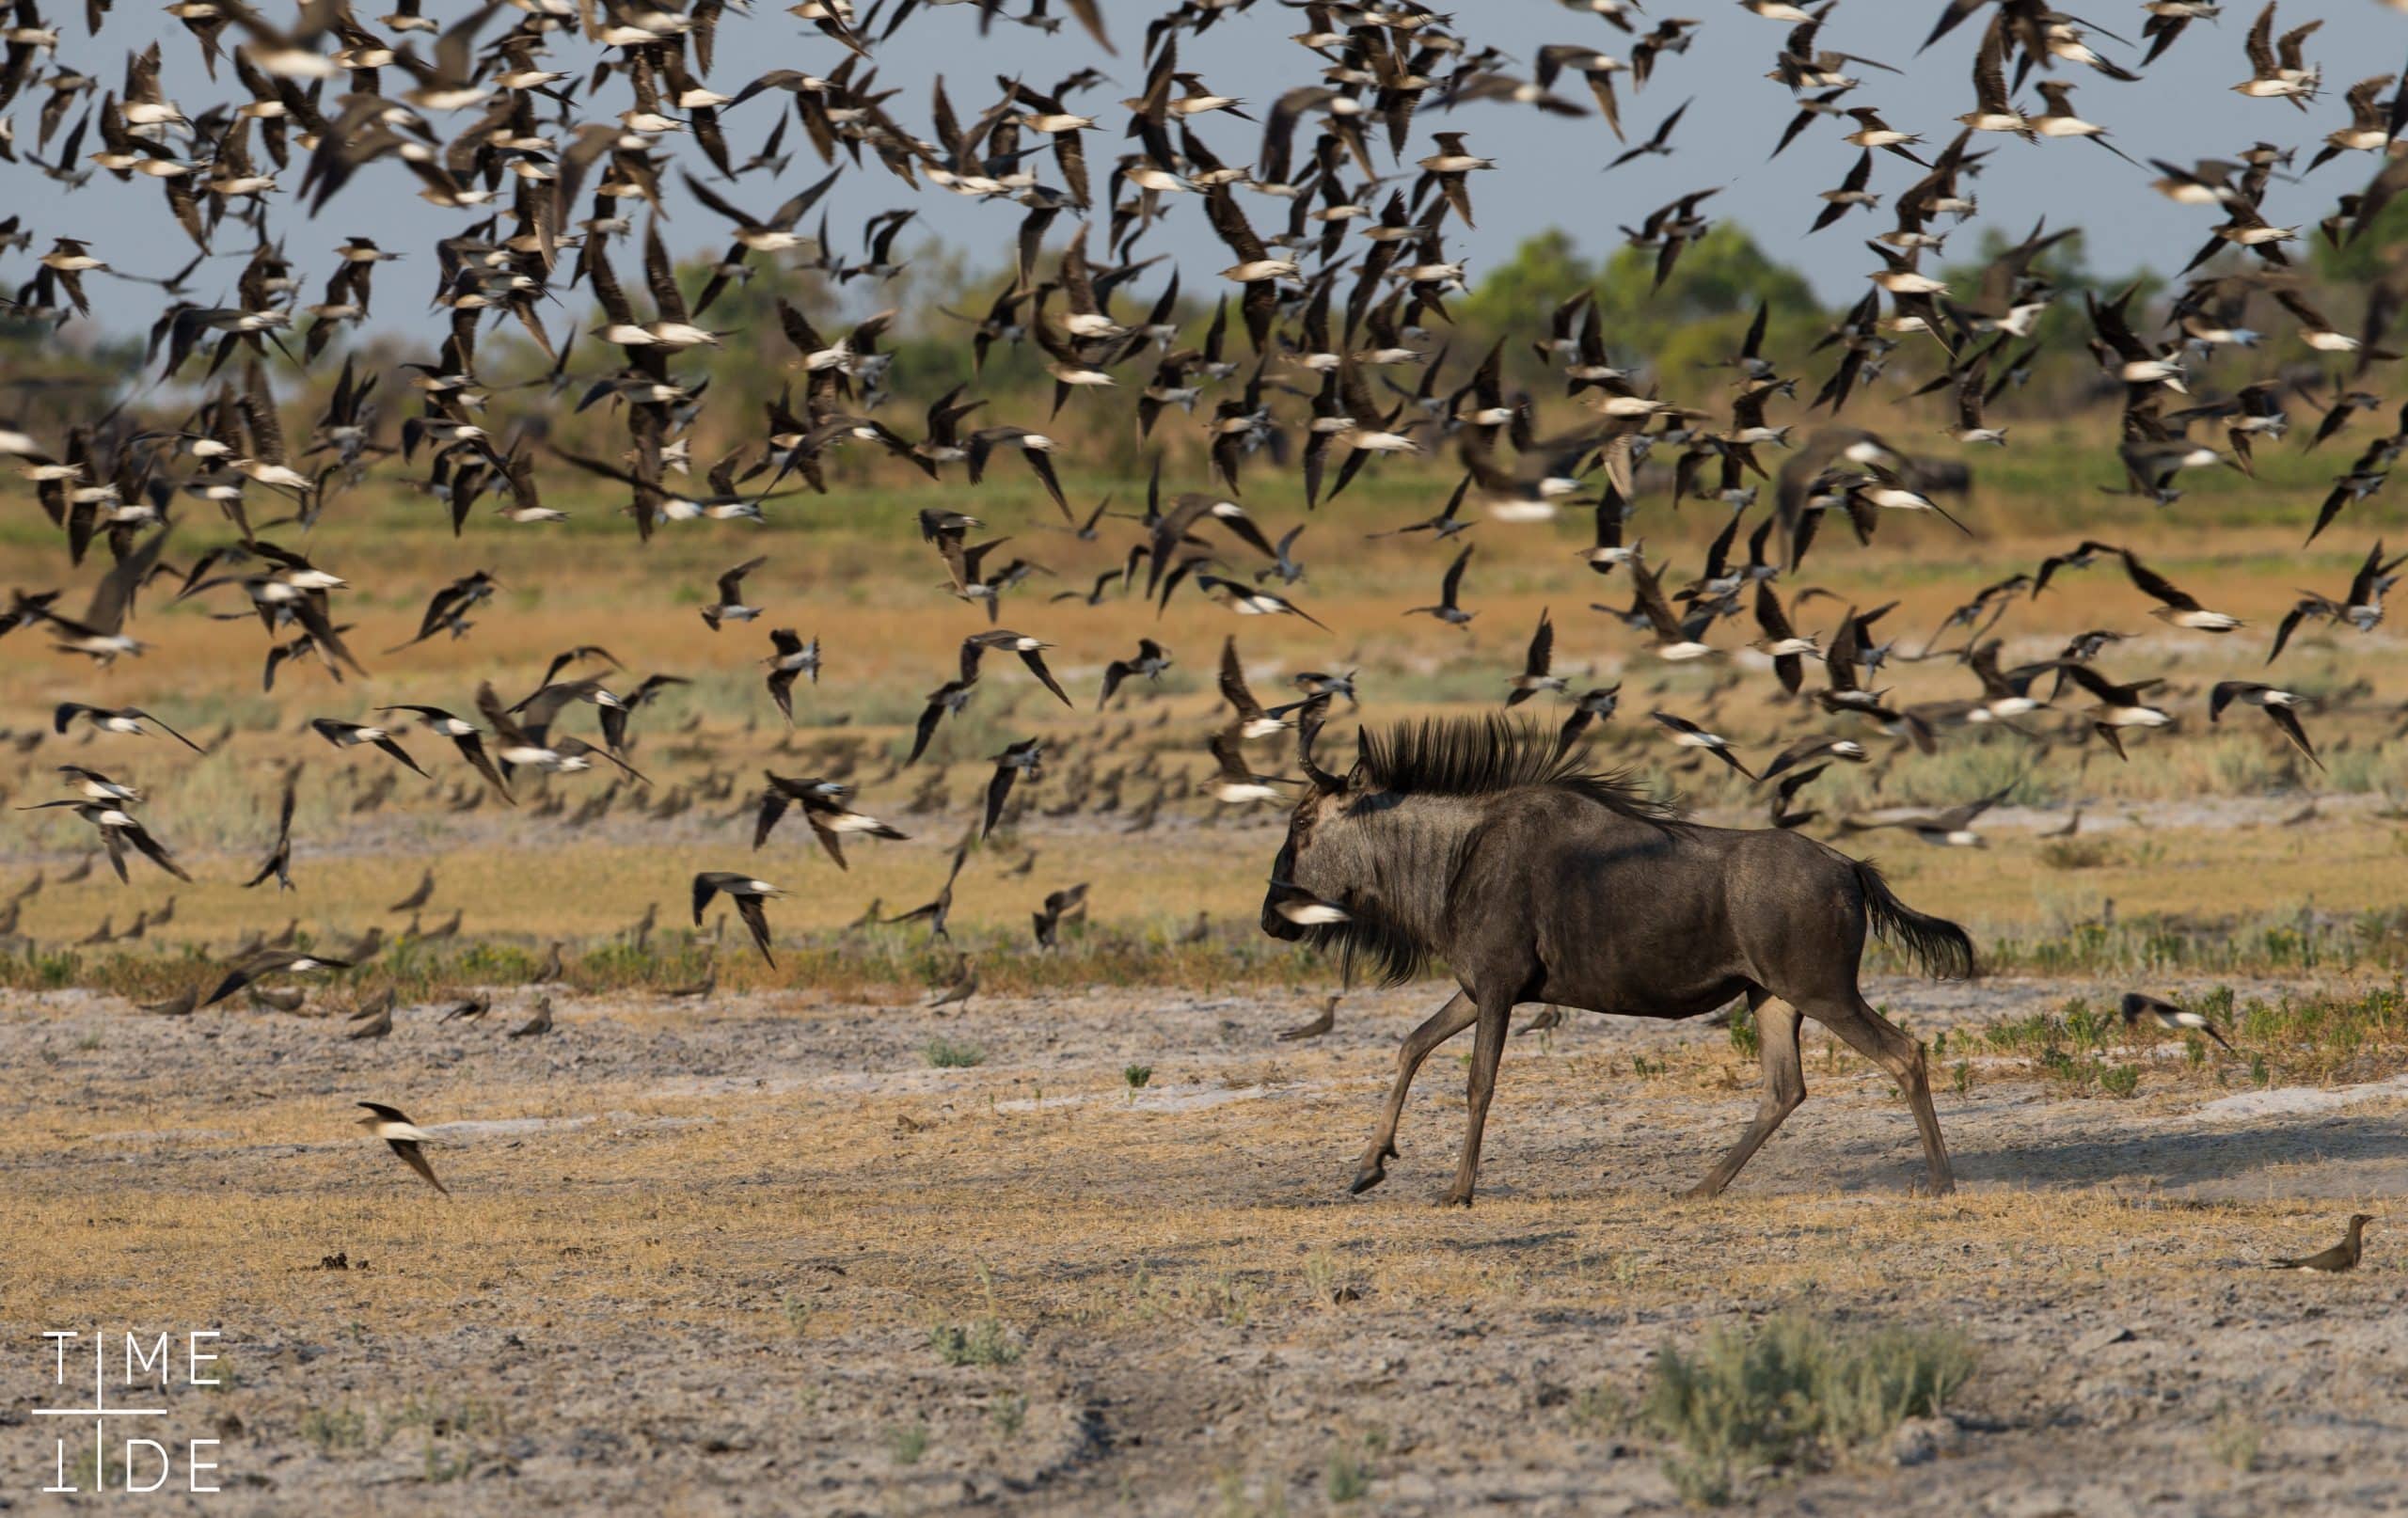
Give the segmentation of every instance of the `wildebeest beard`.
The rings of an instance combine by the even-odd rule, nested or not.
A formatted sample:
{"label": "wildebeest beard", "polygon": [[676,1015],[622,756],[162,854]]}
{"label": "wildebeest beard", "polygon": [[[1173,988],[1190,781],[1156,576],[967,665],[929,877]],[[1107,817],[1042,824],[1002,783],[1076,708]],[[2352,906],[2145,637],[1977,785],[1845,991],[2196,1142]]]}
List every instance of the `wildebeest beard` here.
{"label": "wildebeest beard", "polygon": [[1378,901],[1354,893],[1340,902],[1350,915],[1345,922],[1317,925],[1308,929],[1306,941],[1317,949],[1336,953],[1340,962],[1342,984],[1351,989],[1357,982],[1358,968],[1369,972],[1374,985],[1390,988],[1421,977],[1434,957],[1434,949],[1411,929],[1388,916]]}

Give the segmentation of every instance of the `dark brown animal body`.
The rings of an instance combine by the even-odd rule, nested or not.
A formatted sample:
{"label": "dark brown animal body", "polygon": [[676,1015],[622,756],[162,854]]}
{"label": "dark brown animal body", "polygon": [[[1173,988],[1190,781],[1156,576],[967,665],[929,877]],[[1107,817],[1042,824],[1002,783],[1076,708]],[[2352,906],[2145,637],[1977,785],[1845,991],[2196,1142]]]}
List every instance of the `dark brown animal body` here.
{"label": "dark brown animal body", "polygon": [[1921,1132],[1932,1192],[1951,1191],[1954,1179],[1929,1097],[1923,1048],[1864,1003],[1856,977],[1868,931],[1890,937],[1941,975],[1971,975],[1973,951],[1962,928],[1904,907],[1873,867],[1795,832],[1726,830],[1688,823],[1611,778],[1586,773],[1546,735],[1494,720],[1419,725],[1364,736],[1360,760],[1342,781],[1311,763],[1312,721],[1300,735],[1312,790],[1297,805],[1274,878],[1346,909],[1347,923],[1303,928],[1264,904],[1263,929],[1280,939],[1310,939],[1377,963],[1388,984],[1402,983],[1434,957],[1445,959],[1462,989],[1406,1038],[1383,1117],[1353,1182],[1358,1192],[1383,1180],[1403,1103],[1419,1063],[1451,1036],[1476,1026],[1465,1146],[1449,1203],[1469,1204],[1477,1177],[1481,1133],[1513,1006],[1529,1002],[1668,1020],[1698,1016],[1745,995],[1758,1020],[1765,1085],[1755,1120],[1691,1194],[1717,1194],[1805,1096],[1798,1039],[1800,1014],[1814,1018],[1888,1073],[1905,1095]]}

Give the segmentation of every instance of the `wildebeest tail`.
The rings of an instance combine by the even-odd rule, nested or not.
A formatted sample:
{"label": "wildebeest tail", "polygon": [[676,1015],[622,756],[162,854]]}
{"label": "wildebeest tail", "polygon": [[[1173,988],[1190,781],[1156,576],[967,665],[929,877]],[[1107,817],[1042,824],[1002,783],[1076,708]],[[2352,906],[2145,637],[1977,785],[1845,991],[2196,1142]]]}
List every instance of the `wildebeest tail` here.
{"label": "wildebeest tail", "polygon": [[1973,946],[1966,931],[1954,922],[1918,912],[1902,903],[1890,889],[1877,868],[1869,862],[1856,861],[1851,863],[1862,890],[1873,928],[1877,934],[1919,960],[1929,973],[1943,979],[1968,979],[1977,974]]}

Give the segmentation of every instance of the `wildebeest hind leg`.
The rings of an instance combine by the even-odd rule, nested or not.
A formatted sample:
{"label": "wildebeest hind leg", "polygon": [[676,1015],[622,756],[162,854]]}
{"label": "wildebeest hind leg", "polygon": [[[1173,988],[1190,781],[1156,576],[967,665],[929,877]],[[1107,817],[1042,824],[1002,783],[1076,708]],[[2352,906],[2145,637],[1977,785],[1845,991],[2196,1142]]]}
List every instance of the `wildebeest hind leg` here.
{"label": "wildebeest hind leg", "polygon": [[1467,1079],[1466,1127],[1456,1178],[1440,1205],[1468,1207],[1472,1204],[1479,1168],[1485,1119],[1493,1095],[1514,1002],[1509,998],[1497,998],[1480,1006],[1477,1018],[1476,1042]]}
{"label": "wildebeest hind leg", "polygon": [[1759,1035],[1764,1084],[1757,1113],[1745,1132],[1706,1177],[1683,1195],[1692,1199],[1717,1196],[1740,1171],[1752,1155],[1806,1097],[1798,1045],[1799,1013],[1796,1007],[1758,988],[1748,991],[1748,1003]]}
{"label": "wildebeest hind leg", "polygon": [[1935,1196],[1954,1191],[1953,1172],[1930,1099],[1925,1053],[1921,1045],[1873,1009],[1859,994],[1851,991],[1836,997],[1800,1002],[1800,1008],[1887,1072],[1905,1094],[1922,1137],[1927,1165],[1929,1188]]}
{"label": "wildebeest hind leg", "polygon": [[1399,1052],[1397,1073],[1373,1138],[1364,1154],[1350,1190],[1359,1194],[1385,1180],[1385,1159],[1396,1156],[1395,1140],[1402,1108],[1419,1065],[1442,1043],[1473,1023],[1477,1016],[1477,1007],[1468,994],[1459,991],[1408,1036]]}

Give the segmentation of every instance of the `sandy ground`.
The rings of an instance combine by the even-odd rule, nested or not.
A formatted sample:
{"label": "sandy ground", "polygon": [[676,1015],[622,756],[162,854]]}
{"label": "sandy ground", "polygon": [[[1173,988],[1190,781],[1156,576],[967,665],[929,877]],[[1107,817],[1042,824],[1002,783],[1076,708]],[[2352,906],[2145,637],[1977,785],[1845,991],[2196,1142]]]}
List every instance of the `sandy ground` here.
{"label": "sandy ground", "polygon": [[[1678,1510],[1655,1435],[1634,1411],[1660,1347],[1783,1307],[1861,1324],[1956,1325],[1980,1346],[1981,1368],[1948,1418],[1750,1498],[1763,1511],[2034,1514],[2408,1510],[2408,1274],[2379,1224],[2362,1269],[2339,1278],[2265,1272],[2258,1261],[2330,1243],[2353,1207],[2377,1212],[2408,1173],[2408,1087],[2379,1080],[2338,1092],[2266,1092],[2180,1078],[2171,1042],[2135,1054],[2149,1070],[2135,1099],[2067,1099],[2001,1060],[1938,1099],[1962,1190],[1941,1201],[1909,1194],[1922,1167],[1909,1121],[1884,1081],[1808,1032],[1809,1101],[1718,1203],[1674,1202],[1743,1125],[1754,1075],[1719,1032],[1583,1016],[1509,1052],[1476,1209],[1438,1210],[1461,1127],[1461,1064],[1450,1047],[1426,1067],[1384,1189],[1343,1194],[1402,1033],[1443,996],[1429,985],[1350,999],[1326,1039],[1279,1042],[1315,997],[1108,991],[938,1013],[781,996],[653,1004],[563,999],[551,1036],[511,1040],[526,992],[472,1025],[405,1006],[388,1040],[348,1041],[337,1021],[236,1013],[165,1022],[81,992],[0,1002],[0,1510],[48,1511],[138,1499],[47,1496],[58,1428],[46,1329],[221,1330],[227,1386],[151,1389],[177,1439],[218,1437],[220,1494],[141,1497],[150,1510],[427,1512],[630,1510],[684,1512],[1608,1513]],[[1962,987],[1887,980],[1867,988],[1924,1037],[2113,988],[1997,979]],[[435,1131],[443,1199],[349,1124],[358,1099],[395,1103]],[[976,1049],[976,1066],[935,1068],[931,1039]]]}

